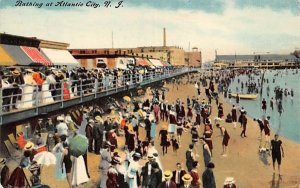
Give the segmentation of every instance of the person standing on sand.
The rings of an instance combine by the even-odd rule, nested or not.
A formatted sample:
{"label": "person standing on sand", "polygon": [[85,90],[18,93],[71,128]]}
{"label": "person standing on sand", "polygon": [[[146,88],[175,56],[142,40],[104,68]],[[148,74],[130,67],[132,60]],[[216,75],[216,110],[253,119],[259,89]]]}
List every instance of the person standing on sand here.
{"label": "person standing on sand", "polygon": [[275,173],[275,161],[277,161],[278,166],[278,170],[279,176],[281,176],[280,172],[281,158],[282,157],[283,159],[284,155],[284,151],[282,145],[282,141],[280,140],[278,140],[278,134],[275,134],[274,139],[271,140],[271,149],[272,153],[273,169],[273,173]]}
{"label": "person standing on sand", "polygon": [[247,137],[246,134],[247,118],[245,114],[244,113],[242,116],[242,125],[243,129],[240,135],[242,138],[245,137]]}
{"label": "person standing on sand", "polygon": [[202,176],[203,188],[216,188],[216,184],[214,175],[213,170],[214,166],[215,167],[214,163],[210,162],[206,167],[207,167],[203,173]]}
{"label": "person standing on sand", "polygon": [[192,169],[194,167],[192,166],[194,161],[195,161],[195,157],[196,157],[193,152],[194,145],[192,143],[191,145],[190,143],[189,148],[186,152],[186,166],[189,173]]}
{"label": "person standing on sand", "polygon": [[262,120],[260,119],[254,119],[254,121],[257,121],[260,128],[260,139],[262,139],[262,132],[264,129],[264,124]]}
{"label": "person standing on sand", "polygon": [[223,136],[222,145],[223,149],[222,156],[224,156],[224,157],[228,155],[226,154],[227,148],[230,137],[226,129],[221,125],[217,125],[218,129],[219,127],[221,131],[221,135]]}
{"label": "person standing on sand", "polygon": [[184,183],[182,179],[182,178],[186,173],[186,171],[182,168],[181,163],[177,163],[176,166],[177,167],[176,170],[173,171],[172,181],[175,182],[177,188],[179,188],[184,185]]}
{"label": "person standing on sand", "polygon": [[209,165],[208,164],[211,160],[212,155],[209,147],[207,143],[206,142],[204,137],[201,137],[200,140],[202,144],[203,148],[203,157],[205,166]]}

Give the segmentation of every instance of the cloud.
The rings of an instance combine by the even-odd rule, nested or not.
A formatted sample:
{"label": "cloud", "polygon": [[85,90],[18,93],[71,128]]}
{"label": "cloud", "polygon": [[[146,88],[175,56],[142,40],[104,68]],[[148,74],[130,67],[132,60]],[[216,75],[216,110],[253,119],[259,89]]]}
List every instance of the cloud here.
{"label": "cloud", "polygon": [[222,8],[222,13],[214,13],[201,10],[194,10],[183,8],[172,8],[160,9],[152,6],[148,7],[144,4],[137,7],[124,7],[119,9],[91,8],[69,8],[68,11],[61,11],[45,9],[18,7],[8,7],[0,9],[0,32],[4,32],[18,35],[29,36],[34,36],[45,39],[70,43],[72,48],[110,48],[112,45],[112,30],[114,37],[114,47],[158,46],[162,45],[162,28],[167,28],[167,45],[173,45],[180,46],[187,50],[190,42],[191,47],[197,46],[202,52],[204,60],[209,60],[214,58],[215,48],[219,54],[251,54],[258,51],[262,52],[289,53],[293,51],[295,47],[299,47],[300,41],[300,32],[299,15],[295,15],[292,11],[285,9],[278,11],[274,11],[273,7],[265,6],[258,8],[254,6],[239,8],[235,1],[226,1]]}

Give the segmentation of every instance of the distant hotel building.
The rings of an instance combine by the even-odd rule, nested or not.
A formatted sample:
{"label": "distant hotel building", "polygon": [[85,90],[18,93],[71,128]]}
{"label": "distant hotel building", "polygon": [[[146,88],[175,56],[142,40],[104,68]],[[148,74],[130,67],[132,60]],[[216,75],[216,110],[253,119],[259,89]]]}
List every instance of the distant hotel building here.
{"label": "distant hotel building", "polygon": [[216,55],[215,62],[213,66],[215,69],[228,68],[263,68],[270,69],[291,68],[300,68],[300,59],[296,52],[292,54],[283,55],[277,54],[266,54],[244,55]]}
{"label": "distant hotel building", "polygon": [[175,46],[167,46],[166,34],[166,30],[167,29],[163,28],[163,45],[161,46],[135,47],[137,48],[120,48],[88,49],[69,49],[70,53],[77,59],[82,66],[91,68],[95,67],[99,58],[120,58],[120,57],[153,59],[157,59],[164,63],[169,64],[173,66],[186,66],[201,67],[202,62],[202,58],[201,53],[195,46],[191,52],[185,52],[182,48]]}
{"label": "distant hotel building", "polygon": [[194,51],[190,52],[186,52],[181,48],[174,46],[153,46],[149,47],[126,48],[94,49],[70,49],[69,51],[74,57],[76,59],[80,62],[82,66],[90,66],[84,64],[88,63],[95,64],[97,58],[120,57],[137,57],[158,59],[163,62],[167,62],[173,66],[188,66],[201,67],[201,52],[199,52],[197,48],[193,48]]}

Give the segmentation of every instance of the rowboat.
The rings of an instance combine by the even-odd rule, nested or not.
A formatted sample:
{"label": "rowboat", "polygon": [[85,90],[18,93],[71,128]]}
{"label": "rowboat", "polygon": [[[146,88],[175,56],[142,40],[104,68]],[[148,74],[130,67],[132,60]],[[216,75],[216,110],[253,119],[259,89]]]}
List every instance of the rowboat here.
{"label": "rowboat", "polygon": [[[257,94],[238,94],[241,100],[242,99],[255,100],[257,98]],[[237,94],[236,93],[232,93],[231,96],[236,98],[237,96]]]}

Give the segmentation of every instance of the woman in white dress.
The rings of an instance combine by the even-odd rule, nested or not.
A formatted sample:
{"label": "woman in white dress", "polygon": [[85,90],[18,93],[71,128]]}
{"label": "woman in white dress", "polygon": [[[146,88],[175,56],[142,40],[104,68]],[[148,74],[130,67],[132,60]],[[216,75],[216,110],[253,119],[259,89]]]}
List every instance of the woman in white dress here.
{"label": "woman in white dress", "polygon": [[72,185],[77,187],[79,185],[83,183],[85,183],[89,181],[88,174],[87,176],[86,169],[85,165],[84,160],[82,155],[77,158],[74,159],[73,164],[73,172]]}
{"label": "woman in white dress", "polygon": [[35,88],[35,84],[36,84],[32,76],[32,69],[26,69],[26,74],[24,76],[24,81],[25,83],[22,88],[22,95],[21,100],[18,105],[18,108],[29,108],[33,107],[33,105],[35,101],[33,101],[33,93]]}
{"label": "woman in white dress", "polygon": [[52,150],[52,154],[53,153],[55,154],[57,163],[56,162],[55,178],[58,180],[62,180],[66,179],[66,172],[65,167],[62,171],[61,163],[58,161],[61,161],[63,150],[64,152],[63,144],[64,143],[60,142],[56,144]]}
{"label": "woman in white dress", "polygon": [[42,102],[43,104],[48,103],[53,103],[54,101],[53,96],[52,98],[52,94],[50,90],[50,84],[52,84],[52,85],[56,83],[56,81],[52,74],[51,74],[47,72],[46,73],[46,79],[42,86],[42,91],[40,92],[42,92],[41,96]]}
{"label": "woman in white dress", "polygon": [[137,173],[138,175],[141,168],[140,163],[139,165],[139,160],[141,157],[142,156],[138,153],[136,153],[133,155],[133,159],[130,163],[127,171],[127,180],[129,187],[130,188],[138,188],[137,179]]}
{"label": "woman in white dress", "polygon": [[99,168],[101,175],[100,184],[100,188],[106,188],[106,182],[108,178],[107,173],[109,166],[110,168],[110,164],[112,160],[112,158],[110,152],[110,146],[107,144],[105,144],[103,150],[102,149],[100,153],[101,155],[101,159],[102,159],[100,163]]}

